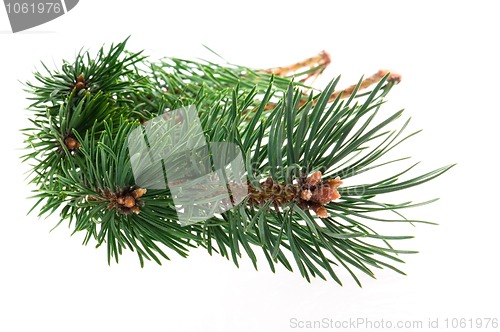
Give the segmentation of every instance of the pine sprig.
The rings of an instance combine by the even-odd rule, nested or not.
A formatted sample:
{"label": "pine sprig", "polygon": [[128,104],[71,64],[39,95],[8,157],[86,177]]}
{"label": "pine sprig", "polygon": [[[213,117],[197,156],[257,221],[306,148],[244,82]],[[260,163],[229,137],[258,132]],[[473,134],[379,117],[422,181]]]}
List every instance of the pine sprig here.
{"label": "pine sprig", "polygon": [[[129,54],[125,52],[126,40],[116,45],[112,45],[107,52],[104,47],[99,50],[96,57],[93,59],[88,51],[80,51],[73,62],[64,61],[60,70],[51,70],[42,62],[45,73],[35,72],[34,77],[38,83],[32,83],[28,82],[27,86],[32,93],[29,99],[34,101],[29,107],[35,109],[39,108],[43,109],[47,107],[50,109],[59,105],[63,101],[74,91],[79,95],[83,95],[87,92],[94,93],[101,91],[111,95],[120,96],[126,95],[126,91],[132,93],[135,91],[134,81],[129,79],[132,73],[132,65],[145,59],[145,57],[141,56],[141,52]],[[121,102],[129,102],[122,98]]]}
{"label": "pine sprig", "polygon": [[[77,232],[85,232],[84,242],[107,247],[108,261],[116,260],[127,250],[136,252],[142,266],[147,259],[159,263],[173,252],[186,257],[191,248],[201,247],[230,259],[237,265],[244,255],[258,268],[256,248],[262,251],[272,271],[280,264],[291,271],[295,266],[304,278],[330,278],[341,284],[338,268],[344,268],[359,285],[358,272],[374,277],[374,269],[389,268],[399,273],[400,256],[414,251],[394,249],[392,243],[412,236],[387,236],[377,233],[372,226],[378,222],[426,222],[405,219],[399,210],[429,203],[384,203],[378,200],[380,195],[420,185],[446,172],[451,165],[404,180],[400,180],[412,167],[383,179],[378,178],[376,170],[384,166],[392,167],[408,157],[384,160],[385,155],[419,132],[404,134],[408,121],[398,124],[402,111],[389,115],[382,114],[383,100],[398,80],[388,73],[380,72],[343,92],[337,88],[339,79],[334,79],[322,92],[306,85],[305,81],[320,74],[330,60],[323,55],[287,68],[253,70],[246,67],[170,58],[153,63],[139,53],[127,53],[124,41],[106,51],[102,48],[94,59],[86,52],[80,52],[73,63],[64,62],[61,70],[35,74],[38,85],[29,83],[33,127],[25,130],[29,151],[23,159],[33,165],[31,180],[37,187],[35,195],[40,216],[59,212],[61,225],[64,221]],[[158,116],[166,116],[171,109],[195,105],[207,142],[231,142],[241,150],[246,170],[248,193],[236,207],[201,222],[185,225],[180,223],[170,189],[142,188],[134,177],[127,139],[132,131]],[[373,182],[343,187],[342,180],[367,172],[373,175]],[[382,211],[393,213],[393,219],[372,216]],[[376,82],[371,91],[364,88]],[[302,79],[294,82],[293,73]],[[292,76],[279,77],[280,73]]]}

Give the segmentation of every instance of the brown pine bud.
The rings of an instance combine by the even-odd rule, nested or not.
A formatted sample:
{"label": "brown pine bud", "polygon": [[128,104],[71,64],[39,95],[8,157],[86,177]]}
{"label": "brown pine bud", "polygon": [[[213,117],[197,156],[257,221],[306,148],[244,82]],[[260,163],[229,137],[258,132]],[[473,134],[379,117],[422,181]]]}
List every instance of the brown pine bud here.
{"label": "brown pine bud", "polygon": [[66,137],[64,141],[65,144],[68,149],[68,150],[72,151],[77,149],[81,146],[80,144],[75,138],[71,137]]}
{"label": "brown pine bud", "polygon": [[132,208],[136,205],[136,203],[135,199],[131,196],[127,196],[124,198],[124,202],[123,204],[125,207]]}
{"label": "brown pine bud", "polygon": [[306,190],[301,191],[300,195],[301,199],[306,200],[304,201],[308,201],[310,200],[312,196],[312,192],[308,189],[304,189]]}
{"label": "brown pine bud", "polygon": [[315,212],[317,216],[321,218],[325,218],[329,217],[329,215],[326,209],[322,206],[317,206],[319,207],[313,207],[313,211]]}
{"label": "brown pine bud", "polygon": [[306,183],[307,185],[314,186],[320,183],[322,175],[323,174],[319,171],[318,171],[314,173],[307,178]]}
{"label": "brown pine bud", "polygon": [[84,78],[83,74],[81,74],[76,78],[76,82],[79,83],[81,82],[82,83],[84,82]]}
{"label": "brown pine bud", "polygon": [[74,87],[76,91],[77,92],[85,88],[85,84],[82,82],[78,82],[74,85],[76,86]]}
{"label": "brown pine bud", "polygon": [[338,176],[337,178],[325,181],[319,186],[314,191],[310,200],[318,203],[322,205],[326,204],[336,199],[340,198],[340,194],[337,189],[343,183]]}
{"label": "brown pine bud", "polygon": [[135,189],[132,193],[132,197],[135,198],[139,198],[143,196],[147,191],[147,189],[143,188],[137,188],[139,189]]}

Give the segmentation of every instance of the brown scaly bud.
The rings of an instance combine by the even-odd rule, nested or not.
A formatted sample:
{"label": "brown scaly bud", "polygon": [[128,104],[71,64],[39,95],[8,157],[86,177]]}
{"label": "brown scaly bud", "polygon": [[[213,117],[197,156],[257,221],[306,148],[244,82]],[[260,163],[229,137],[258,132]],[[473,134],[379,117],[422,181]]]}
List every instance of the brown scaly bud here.
{"label": "brown scaly bud", "polygon": [[85,88],[85,84],[83,82],[79,82],[75,84],[75,88],[76,92],[77,92]]}
{"label": "brown scaly bud", "polygon": [[130,207],[130,211],[135,214],[139,214],[140,212],[140,208],[137,206],[133,206],[131,209]]}
{"label": "brown scaly bud", "polygon": [[305,189],[300,192],[300,198],[306,201],[308,201],[310,200],[312,196],[312,192],[308,189]]}
{"label": "brown scaly bud", "polygon": [[137,188],[139,189],[135,189],[132,193],[132,197],[136,199],[142,197],[147,191],[147,189],[143,188]]}
{"label": "brown scaly bud", "polygon": [[74,151],[81,147],[81,145],[74,137],[70,136],[69,136],[64,139],[64,142],[69,151]]}
{"label": "brown scaly bud", "polygon": [[135,206],[136,204],[136,200],[131,196],[126,196],[124,199],[124,203],[123,205],[128,208],[131,208]]}
{"label": "brown scaly bud", "polygon": [[314,186],[318,185],[321,181],[322,174],[319,170],[311,175],[306,179],[306,185],[310,186]]}
{"label": "brown scaly bud", "polygon": [[81,90],[86,88],[86,85],[85,80],[83,74],[81,74],[76,78],[76,82],[73,86],[73,90],[74,88],[76,93],[77,93]]}
{"label": "brown scaly bud", "polygon": [[317,216],[321,218],[325,218],[329,217],[329,215],[327,211],[324,207],[325,206],[321,206],[317,205],[319,206],[314,206],[310,208],[315,212]]}
{"label": "brown scaly bud", "polygon": [[337,189],[342,183],[342,182],[338,176],[337,178],[330,180],[325,181],[318,185],[316,189],[312,194],[310,201],[316,202],[322,205],[326,204],[336,199],[340,198],[340,195]]}
{"label": "brown scaly bud", "polygon": [[312,210],[321,218],[326,218],[329,216],[327,211],[324,206],[334,200],[340,198],[340,194],[337,190],[339,186],[343,184],[339,177],[324,181],[321,180],[322,176],[322,172],[318,171],[306,178],[301,187],[300,194],[299,207]]}

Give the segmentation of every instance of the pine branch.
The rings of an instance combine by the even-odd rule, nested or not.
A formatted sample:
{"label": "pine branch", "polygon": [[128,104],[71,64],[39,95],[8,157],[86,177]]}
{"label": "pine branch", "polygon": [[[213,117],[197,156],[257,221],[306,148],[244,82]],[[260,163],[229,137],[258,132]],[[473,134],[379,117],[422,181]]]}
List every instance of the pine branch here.
{"label": "pine branch", "polygon": [[[405,180],[399,180],[410,168],[383,179],[377,179],[376,170],[384,166],[390,167],[407,158],[384,160],[383,156],[417,133],[403,134],[409,121],[397,124],[402,112],[380,116],[385,97],[399,80],[399,76],[382,71],[347,89],[337,90],[338,79],[333,80],[322,92],[304,84],[307,79],[320,74],[331,60],[322,54],[287,68],[253,70],[245,67],[169,58],[154,63],[137,53],[125,52],[126,40],[106,51],[102,48],[94,59],[86,52],[80,52],[73,63],[64,62],[61,70],[35,74],[38,85],[27,83],[32,101],[33,127],[25,130],[28,152],[23,159],[33,165],[32,183],[37,186],[34,206],[41,216],[59,212],[61,225],[64,221],[77,232],[85,232],[84,245],[93,242],[107,248],[109,262],[113,259],[117,262],[126,249],[135,251],[142,266],[147,259],[161,264],[161,258],[169,259],[169,251],[187,257],[190,248],[201,247],[230,259],[238,266],[241,257],[248,256],[257,269],[257,248],[261,249],[272,271],[277,263],[292,271],[292,259],[303,278],[331,278],[341,285],[338,269],[342,266],[359,285],[358,272],[374,277],[373,269],[388,268],[403,273],[395,266],[403,261],[398,256],[414,252],[395,249],[391,243],[411,236],[385,236],[376,232],[371,225],[380,222],[426,222],[405,219],[398,210],[430,203],[383,203],[378,200],[379,195],[420,185],[446,172],[451,165]],[[141,186],[133,171],[128,137],[138,128],[151,128],[158,116],[169,119],[174,109],[190,105],[196,106],[203,137],[209,142],[231,142],[241,150],[248,182],[233,185],[229,191],[230,199],[237,206],[222,213],[216,213],[204,221],[185,225],[180,222],[171,187],[156,189]],[[344,186],[342,180],[370,171],[374,179],[371,183]],[[374,217],[373,212],[392,212],[396,217],[392,219]],[[241,202],[236,203],[236,191],[245,193]],[[152,174],[170,183],[163,167],[163,174]],[[299,74],[299,83],[284,75]],[[163,142],[148,142],[152,151]],[[173,117],[174,125],[185,120]],[[211,193],[218,198],[219,192],[215,190]]]}

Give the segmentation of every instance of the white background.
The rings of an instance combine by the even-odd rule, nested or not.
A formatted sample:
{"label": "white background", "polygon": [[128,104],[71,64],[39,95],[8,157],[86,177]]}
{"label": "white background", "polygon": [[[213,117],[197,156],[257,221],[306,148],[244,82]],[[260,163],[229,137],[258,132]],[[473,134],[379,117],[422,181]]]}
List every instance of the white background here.
{"label": "white background", "polygon": [[[498,270],[499,196],[498,154],[499,120],[498,84],[500,52],[497,47],[500,25],[494,1],[326,1],[280,2],[110,1],[85,0],[63,17],[25,32],[12,35],[4,9],[0,8],[0,86],[2,125],[0,132],[1,167],[0,212],[0,331],[293,331],[289,320],[294,317],[301,320],[368,318],[375,320],[424,320],[439,318],[443,328],[445,318],[465,318],[500,317]],[[326,50],[332,54],[332,64],[319,86],[340,73],[345,86],[381,68],[390,68],[403,74],[403,82],[390,93],[386,114],[404,107],[412,119],[412,128],[424,128],[423,132],[398,150],[400,156],[411,155],[422,162],[417,171],[424,172],[443,165],[458,162],[457,166],[440,178],[416,189],[390,197],[395,200],[441,198],[437,203],[407,212],[409,217],[438,221],[440,226],[403,227],[404,234],[416,235],[416,239],[398,243],[398,248],[420,250],[419,254],[402,257],[408,262],[402,268],[408,275],[403,277],[389,270],[376,271],[377,280],[362,277],[363,289],[343,274],[344,286],[318,280],[308,283],[297,273],[290,273],[281,268],[273,275],[261,256],[259,272],[254,271],[247,258],[239,269],[219,256],[210,257],[203,249],[193,250],[189,259],[174,256],[161,267],[151,262],[141,269],[134,254],[126,252],[119,265],[107,266],[105,248],[81,247],[82,235],[69,236],[70,230],[63,226],[50,233],[58,216],[42,219],[26,214],[33,201],[25,198],[31,194],[24,177],[28,167],[20,162],[22,139],[19,129],[28,125],[27,96],[21,83],[32,78],[32,72],[41,60],[51,65],[63,58],[71,59],[81,47],[95,50],[104,43],[118,42],[131,35],[130,50],[145,50],[150,56],[212,57],[201,45],[208,45],[231,62],[258,68],[285,65]],[[392,226],[374,224],[375,228],[390,231]]]}

